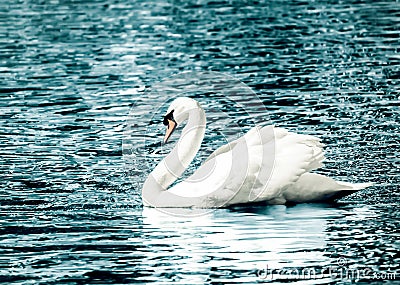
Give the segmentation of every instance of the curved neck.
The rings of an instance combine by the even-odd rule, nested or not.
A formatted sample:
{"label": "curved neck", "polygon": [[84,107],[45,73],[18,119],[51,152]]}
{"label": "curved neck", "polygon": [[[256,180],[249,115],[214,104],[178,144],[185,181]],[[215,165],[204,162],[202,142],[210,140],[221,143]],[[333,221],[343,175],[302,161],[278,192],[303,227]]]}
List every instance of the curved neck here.
{"label": "curved neck", "polygon": [[[151,177],[160,186],[160,190],[165,190],[180,177],[192,161],[200,148],[204,136],[206,124],[206,120],[204,110],[198,106],[192,109],[187,112],[188,121],[182,132],[181,136],[171,152],[156,166],[149,176],[147,180]],[[146,182],[143,188],[146,188]]]}

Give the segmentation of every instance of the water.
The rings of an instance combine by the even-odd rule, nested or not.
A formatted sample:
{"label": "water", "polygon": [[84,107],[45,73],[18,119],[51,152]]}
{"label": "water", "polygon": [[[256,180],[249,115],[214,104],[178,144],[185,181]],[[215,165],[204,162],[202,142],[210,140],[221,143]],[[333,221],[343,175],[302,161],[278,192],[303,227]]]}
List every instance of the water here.
{"label": "water", "polygon": [[[286,282],[288,275],[276,275],[278,269],[314,269],[317,273],[329,267],[334,271],[329,275],[317,274],[318,280],[299,280],[292,276],[290,281],[295,284],[327,284],[369,280],[338,275],[341,269],[367,270],[373,282],[390,281],[390,273],[399,269],[399,155],[400,3],[396,1],[172,1],[60,1],[6,0],[0,3],[0,174],[3,182],[0,189],[0,280],[7,284],[95,284],[146,283],[217,284]],[[258,113],[259,104],[245,111],[278,125],[299,132],[317,135],[327,144],[327,162],[321,172],[346,181],[376,182],[375,186],[332,205],[263,206],[222,209],[190,219],[166,216],[159,212],[141,207],[140,187],[148,173],[168,150],[157,145],[162,137],[161,113],[153,113],[154,108],[166,108],[170,94],[150,97],[149,90],[167,78],[182,71],[221,72],[249,85],[264,104],[267,112]],[[229,135],[235,136],[238,126],[244,132],[255,121],[219,92],[196,94],[208,112],[209,129],[201,153],[189,171],[193,170],[210,151],[225,142],[226,126],[233,126]],[[142,168],[123,159],[122,141],[128,141],[133,154],[144,154],[147,158]],[[235,99],[252,104],[259,99],[239,94]]]}

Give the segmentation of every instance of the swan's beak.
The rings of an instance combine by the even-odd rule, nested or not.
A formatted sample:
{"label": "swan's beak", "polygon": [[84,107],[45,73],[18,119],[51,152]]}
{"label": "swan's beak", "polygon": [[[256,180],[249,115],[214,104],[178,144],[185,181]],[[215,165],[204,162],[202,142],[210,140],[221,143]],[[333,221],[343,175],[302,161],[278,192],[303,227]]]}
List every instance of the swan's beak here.
{"label": "swan's beak", "polygon": [[168,123],[167,124],[167,128],[164,138],[164,143],[167,143],[168,140],[172,134],[175,129],[177,125],[177,124],[174,120],[168,119],[167,118]]}

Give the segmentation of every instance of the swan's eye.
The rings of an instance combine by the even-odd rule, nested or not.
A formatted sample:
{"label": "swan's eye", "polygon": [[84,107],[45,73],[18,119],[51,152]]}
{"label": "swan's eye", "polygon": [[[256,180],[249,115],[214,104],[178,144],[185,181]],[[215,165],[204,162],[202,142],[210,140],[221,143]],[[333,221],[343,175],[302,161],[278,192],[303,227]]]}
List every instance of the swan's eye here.
{"label": "swan's eye", "polygon": [[164,116],[163,120],[163,124],[167,126],[168,124],[168,120],[172,120],[174,121],[173,113],[174,111],[173,109],[171,112]]}

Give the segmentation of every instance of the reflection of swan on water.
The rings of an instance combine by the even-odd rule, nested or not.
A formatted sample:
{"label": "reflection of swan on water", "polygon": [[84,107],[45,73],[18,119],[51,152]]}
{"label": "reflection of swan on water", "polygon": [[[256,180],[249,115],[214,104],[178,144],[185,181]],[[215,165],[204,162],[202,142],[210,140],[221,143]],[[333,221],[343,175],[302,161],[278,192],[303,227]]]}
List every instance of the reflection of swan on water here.
{"label": "reflection of swan on water", "polygon": [[[260,269],[267,265],[274,269],[286,266],[307,266],[311,262],[322,266],[328,264],[330,260],[324,251],[326,244],[327,234],[326,229],[331,220],[341,217],[346,212],[340,209],[318,204],[300,204],[293,207],[288,207],[281,205],[275,205],[268,207],[256,206],[251,208],[239,207],[232,209],[220,209],[210,212],[205,209],[181,209],[180,216],[174,216],[154,208],[144,207],[142,214],[144,231],[152,237],[145,240],[144,245],[150,248],[147,258],[151,261],[161,254],[159,250],[168,250],[169,257],[168,263],[183,262],[184,268],[190,271],[190,277],[194,272],[203,271],[207,272],[212,267],[230,270],[239,269],[248,271],[255,268]],[[174,256],[187,257],[183,261],[174,258]],[[170,266],[176,269],[174,263]]]}
{"label": "reflection of swan on water", "polygon": [[184,171],[189,165],[198,151],[204,136],[206,121],[204,111],[198,102],[186,97],[181,97],[174,100],[170,106],[164,119],[164,123],[168,128],[163,142],[167,142],[176,127],[187,120],[187,124],[182,131],[181,137],[169,155],[159,163],[148,177],[143,187],[142,192],[143,203],[147,206],[158,207],[189,207],[212,208],[245,203],[265,201],[270,204],[283,204],[287,202],[310,202],[330,200],[345,196],[371,185],[370,183],[361,183],[353,184],[346,182],[335,181],[329,177],[309,172],[321,166],[324,158],[322,146],[319,139],[312,136],[293,133],[281,128],[270,126],[252,128],[248,133],[238,139],[219,148],[187,179],[169,189],[168,188]]}

